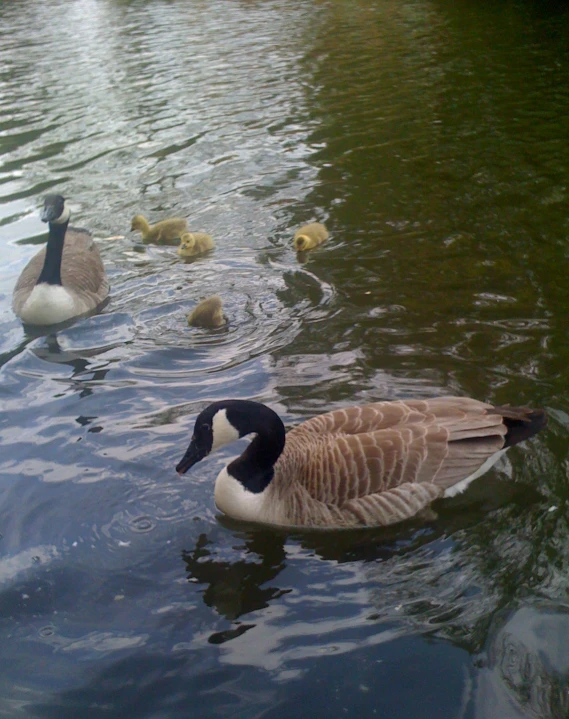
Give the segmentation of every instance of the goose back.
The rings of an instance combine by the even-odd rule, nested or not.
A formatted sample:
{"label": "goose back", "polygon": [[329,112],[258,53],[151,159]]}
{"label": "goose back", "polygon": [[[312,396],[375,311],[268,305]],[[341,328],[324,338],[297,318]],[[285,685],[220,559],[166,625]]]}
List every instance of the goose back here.
{"label": "goose back", "polygon": [[471,399],[450,397],[425,400],[383,402],[326,413],[298,425],[287,434],[284,450],[274,466],[274,477],[265,491],[260,520],[287,526],[344,527],[387,525],[414,516],[436,499],[462,491],[469,482],[490,467],[507,445],[508,421],[532,424],[534,433],[545,424],[545,413],[521,408],[500,408]]}

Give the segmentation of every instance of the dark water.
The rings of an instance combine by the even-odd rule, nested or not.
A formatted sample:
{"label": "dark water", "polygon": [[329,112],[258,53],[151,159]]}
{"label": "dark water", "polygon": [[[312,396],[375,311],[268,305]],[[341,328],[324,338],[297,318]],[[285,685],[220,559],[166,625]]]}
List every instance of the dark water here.
{"label": "dark water", "polygon": [[[1,717],[98,718],[357,716],[476,719],[569,716],[568,342],[569,282],[569,12],[563,3],[382,0],[351,2],[62,0],[46,3],[22,0],[0,4],[0,709]],[[331,408],[370,400],[453,394],[548,408],[550,429],[518,448],[465,494],[438,506],[439,520],[357,535],[288,535],[220,521],[213,504],[213,478],[236,447],[221,452],[180,480],[174,472],[196,414],[209,401],[227,397],[256,398],[276,408],[288,424]],[[17,275],[45,237],[37,212],[44,194],[55,189],[71,198],[75,223],[100,236],[126,235],[100,244],[112,285],[112,301],[103,313],[50,336],[27,337],[9,306]],[[179,214],[217,239],[211,255],[183,265],[171,247],[142,246],[128,227],[136,211],[152,219]],[[188,328],[184,315],[212,290],[222,295],[230,325],[216,332]],[[294,228],[313,219],[327,222],[332,239],[300,264],[290,246]]]}

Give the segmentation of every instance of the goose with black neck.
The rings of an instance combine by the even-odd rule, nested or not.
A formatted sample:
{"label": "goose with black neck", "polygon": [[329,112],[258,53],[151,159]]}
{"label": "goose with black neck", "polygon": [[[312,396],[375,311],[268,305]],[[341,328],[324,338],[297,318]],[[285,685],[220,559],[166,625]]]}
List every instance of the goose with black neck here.
{"label": "goose with black neck", "polygon": [[101,257],[89,231],[69,227],[70,211],[68,204],[61,195],[52,194],[45,197],[41,219],[49,224],[49,229],[47,245],[31,259],[22,272],[14,288],[12,305],[15,313],[25,324],[40,326],[54,325],[99,311],[108,299],[109,287]]}
{"label": "goose with black neck", "polygon": [[232,518],[279,526],[333,529],[384,526],[408,519],[428,510],[434,500],[453,496],[465,490],[472,481],[488,471],[508,448],[534,435],[548,424],[545,410],[522,407],[496,406],[465,397],[445,397],[432,399],[383,402],[345,408],[317,416],[296,426],[286,434],[282,421],[274,411],[260,403],[244,400],[226,400],[212,403],[198,415],[188,449],[175,469],[181,475],[220,446],[250,434],[255,436],[244,452],[220,472],[215,483],[214,497],[217,508]]}

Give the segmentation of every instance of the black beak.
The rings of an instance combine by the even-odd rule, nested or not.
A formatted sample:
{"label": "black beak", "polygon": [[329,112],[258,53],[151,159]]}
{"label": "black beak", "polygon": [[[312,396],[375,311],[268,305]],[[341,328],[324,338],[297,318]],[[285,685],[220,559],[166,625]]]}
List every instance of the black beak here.
{"label": "black beak", "polygon": [[181,461],[176,465],[176,471],[180,476],[189,470],[193,466],[206,456],[207,452],[200,450],[194,440],[192,440],[188,448]]}
{"label": "black beak", "polygon": [[50,222],[57,219],[56,211],[55,207],[51,205],[46,205],[48,206],[44,206],[40,214],[40,218],[42,222]]}

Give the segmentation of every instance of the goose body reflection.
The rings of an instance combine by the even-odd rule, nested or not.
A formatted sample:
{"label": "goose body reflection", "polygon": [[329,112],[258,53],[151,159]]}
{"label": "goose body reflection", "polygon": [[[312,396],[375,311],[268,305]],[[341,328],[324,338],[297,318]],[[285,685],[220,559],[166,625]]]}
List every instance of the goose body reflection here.
{"label": "goose body reflection", "polygon": [[220,472],[215,482],[215,503],[221,511],[233,518],[285,527],[347,528],[389,525],[412,517],[428,509],[433,500],[456,495],[489,469],[506,449],[532,436],[547,424],[546,412],[522,407],[497,407],[469,398],[447,397],[424,400],[381,402],[329,412],[302,423],[286,434],[283,423],[274,411],[260,403],[243,400],[226,400],[212,403],[197,417],[190,445],[176,469],[180,475],[217,448],[248,434],[256,435],[243,453]]}
{"label": "goose body reflection", "polygon": [[30,325],[47,326],[61,323],[100,310],[107,299],[109,287],[101,257],[90,232],[81,229],[69,228],[70,210],[62,195],[46,195],[41,216],[42,221],[50,223],[47,246],[35,255],[26,266],[19,277],[13,293],[13,308],[16,315],[25,323]]}

